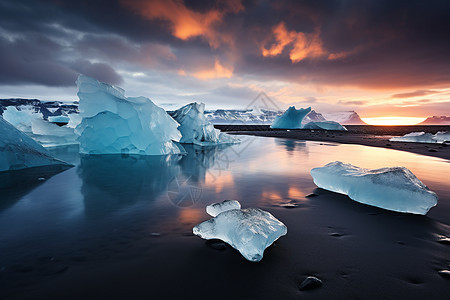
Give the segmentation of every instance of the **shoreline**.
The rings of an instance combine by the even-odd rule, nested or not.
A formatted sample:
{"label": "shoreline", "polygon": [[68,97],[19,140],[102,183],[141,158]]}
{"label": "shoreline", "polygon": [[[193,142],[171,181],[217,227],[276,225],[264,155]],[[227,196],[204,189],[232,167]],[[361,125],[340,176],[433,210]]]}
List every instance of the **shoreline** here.
{"label": "shoreline", "polygon": [[[387,126],[346,126],[350,131],[323,131],[300,129],[289,130],[277,129],[271,129],[267,126],[255,125],[232,125],[227,128],[226,125],[215,126],[228,134],[239,135],[248,135],[291,139],[324,142],[332,142],[344,144],[355,144],[367,146],[378,147],[409,152],[417,154],[450,160],[450,145],[442,144],[415,143],[407,142],[392,142],[388,140],[392,137],[397,136],[416,131],[424,131],[422,127],[408,126],[391,127]],[[435,132],[448,129],[450,126],[429,126],[427,132]]]}

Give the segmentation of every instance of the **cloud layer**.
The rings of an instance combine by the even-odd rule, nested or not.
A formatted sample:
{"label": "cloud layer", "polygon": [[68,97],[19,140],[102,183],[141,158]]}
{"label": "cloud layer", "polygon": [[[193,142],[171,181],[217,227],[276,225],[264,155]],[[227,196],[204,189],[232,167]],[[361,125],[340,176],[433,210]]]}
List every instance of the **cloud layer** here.
{"label": "cloud layer", "polygon": [[[425,2],[420,0],[402,1],[379,0],[357,1],[298,1],[218,0],[214,1],[176,0],[131,0],[103,1],[97,0],[83,1],[57,0],[16,1],[0,0],[0,85],[7,86],[38,85],[52,87],[72,87],[79,72],[109,83],[123,85],[137,92],[146,84],[161,88],[150,93],[155,96],[185,100],[185,95],[208,95],[226,102],[227,95],[212,96],[213,92],[246,88],[243,98],[251,90],[257,93],[264,90],[284,103],[313,99],[318,103],[330,101],[337,106],[359,105],[363,106],[378,105],[377,99],[350,98],[336,92],[328,100],[323,98],[324,90],[348,88],[364,90],[375,95],[382,91],[393,101],[400,101],[406,98],[425,96],[429,98],[450,85],[450,40],[448,36],[450,3],[446,1]],[[293,91],[304,93],[294,98]],[[418,102],[421,107],[430,102]]]}

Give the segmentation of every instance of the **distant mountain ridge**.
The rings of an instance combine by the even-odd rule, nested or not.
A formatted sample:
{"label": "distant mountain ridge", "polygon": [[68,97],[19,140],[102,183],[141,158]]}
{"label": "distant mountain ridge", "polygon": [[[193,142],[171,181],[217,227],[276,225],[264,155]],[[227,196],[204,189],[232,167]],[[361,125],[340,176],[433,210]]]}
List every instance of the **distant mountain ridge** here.
{"label": "distant mountain ridge", "polygon": [[0,99],[0,115],[2,115],[5,109],[10,106],[14,106],[20,110],[21,107],[30,107],[34,108],[34,112],[41,112],[45,120],[50,116],[58,116],[63,114],[78,113],[78,103],[73,101],[73,104],[70,104],[58,101],[43,101],[36,99],[8,98],[10,99]]}
{"label": "distant mountain ridge", "polygon": [[417,125],[450,125],[450,117],[448,116],[431,116],[433,117],[428,117],[427,119]]}
{"label": "distant mountain ridge", "polygon": [[[205,114],[208,120],[214,124],[221,125],[228,124],[271,125],[276,117],[282,115],[285,111],[277,110],[273,110],[256,107],[252,109],[228,109],[206,110]],[[21,107],[33,107],[36,112],[41,112],[46,120],[50,116],[66,115],[72,113],[78,113],[78,102],[74,101],[72,104],[58,101],[44,101],[37,99],[9,98],[11,99],[0,99],[0,115],[3,114],[4,109],[9,106],[13,106],[21,110]],[[350,111],[327,113],[320,113],[313,110],[304,118],[302,123],[305,124],[312,121],[317,122],[330,121],[334,121],[344,125],[366,125],[355,111]],[[171,110],[167,112],[171,115]]]}

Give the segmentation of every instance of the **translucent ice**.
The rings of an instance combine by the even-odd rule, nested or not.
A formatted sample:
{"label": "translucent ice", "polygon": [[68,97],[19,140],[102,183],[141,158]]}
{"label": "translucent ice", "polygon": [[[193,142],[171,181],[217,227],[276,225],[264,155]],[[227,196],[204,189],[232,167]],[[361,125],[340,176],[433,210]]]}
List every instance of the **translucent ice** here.
{"label": "translucent ice", "polygon": [[30,106],[20,106],[18,110],[15,106],[9,106],[4,110],[3,115],[4,120],[5,120],[18,129],[24,132],[32,132],[32,124],[33,120],[38,119],[43,119],[42,113],[36,113],[34,107]]}
{"label": "translucent ice", "polygon": [[4,171],[22,169],[32,167],[52,165],[67,165],[67,164],[52,157],[52,155],[43,147],[27,135],[20,131],[0,117],[0,171]]}
{"label": "translucent ice", "polygon": [[438,132],[434,135],[430,133],[420,132],[413,132],[405,135],[401,137],[394,137],[390,139],[390,141],[397,142],[407,142],[428,143],[444,143],[445,141],[449,141],[450,143],[450,133],[446,131],[442,131],[444,132]]}
{"label": "translucent ice", "polygon": [[437,204],[438,198],[436,194],[428,189],[411,171],[404,167],[391,167],[372,170],[361,168],[337,161],[328,164],[323,167],[315,168],[310,171],[315,184],[321,188],[347,195],[355,201],[393,211],[425,215],[429,209]]}
{"label": "translucent ice", "polygon": [[215,217],[209,220],[197,225],[193,229],[193,233],[204,239],[219,239],[227,243],[237,250],[248,260],[254,262],[260,261],[263,257],[264,250],[280,237],[287,233],[287,227],[272,215],[267,212],[257,208],[250,208],[246,209],[235,209],[224,211],[219,214]]}
{"label": "translucent ice", "polygon": [[234,209],[241,209],[241,204],[236,200],[225,200],[225,201],[218,203],[214,203],[206,207],[206,212],[213,217],[215,217],[222,212]]}
{"label": "translucent ice", "polygon": [[75,134],[74,129],[66,126],[61,127],[53,123],[51,123],[42,119],[35,119],[32,123],[32,137],[45,147],[51,147],[71,145],[78,144],[77,138],[79,136]]}
{"label": "translucent ice", "polygon": [[60,115],[58,116],[48,116],[48,121],[54,123],[68,123],[70,119],[69,118],[69,117],[64,115]]}
{"label": "translucent ice", "polygon": [[177,128],[179,124],[167,114],[165,110],[155,105],[150,99],[143,97],[125,97],[123,89],[103,83],[91,78],[81,75],[77,79],[80,115],[83,121],[76,127],[76,131],[80,136],[80,152],[87,154],[118,154],[123,153],[145,155],[160,155],[181,153],[180,148],[173,141],[180,141],[181,135]]}
{"label": "translucent ice", "polygon": [[340,130],[347,131],[347,129],[343,126],[337,122],[331,121],[322,121],[320,122],[310,122],[304,125],[303,128],[305,129],[309,129],[328,130]]}
{"label": "translucent ice", "polygon": [[273,123],[270,127],[272,128],[289,129],[300,129],[302,121],[305,117],[311,110],[311,107],[304,109],[301,108],[297,110],[294,106],[290,106],[283,114],[283,115],[276,117]]}
{"label": "translucent ice", "polygon": [[68,114],[68,116],[69,120],[67,125],[66,126],[71,128],[75,128],[80,124],[82,120],[82,116],[80,114],[76,113],[71,113],[73,114]]}
{"label": "translucent ice", "polygon": [[198,144],[196,145],[206,146],[220,144],[227,144],[240,142],[237,139],[227,134],[219,132],[221,131],[214,128],[213,124],[208,120],[204,113],[205,105],[204,103],[190,103],[175,111],[172,116],[180,125],[178,128],[182,134],[181,143]]}

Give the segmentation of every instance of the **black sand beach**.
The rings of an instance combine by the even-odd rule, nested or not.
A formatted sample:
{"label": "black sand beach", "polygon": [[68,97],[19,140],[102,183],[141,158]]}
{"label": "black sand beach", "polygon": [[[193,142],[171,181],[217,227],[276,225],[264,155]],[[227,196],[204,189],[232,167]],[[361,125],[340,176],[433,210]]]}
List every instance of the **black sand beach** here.
{"label": "black sand beach", "polygon": [[[346,196],[316,188],[309,174],[310,166],[338,158],[336,154],[354,157],[360,146],[256,137],[252,144],[244,145],[248,137],[243,137],[242,151],[239,156],[231,157],[233,148],[205,150],[189,149],[189,155],[179,163],[172,164],[159,160],[134,167],[131,158],[120,158],[111,165],[112,158],[82,157],[76,167],[55,176],[0,212],[0,220],[11,220],[22,211],[22,221],[3,228],[3,234],[22,234],[24,239],[2,244],[2,257],[0,261],[0,299],[298,299],[447,299],[450,292],[450,279],[439,271],[450,269],[450,191],[445,181],[435,181],[450,175],[442,160],[405,153],[401,155],[413,160],[417,158],[440,167],[438,176],[420,168],[417,174],[439,197],[439,203],[425,216],[397,213],[357,203]],[[271,213],[288,226],[288,234],[267,249],[261,262],[252,264],[229,246],[214,246],[215,241],[205,241],[192,234],[192,227],[209,218],[205,211],[206,204],[235,198],[245,207],[259,207]],[[194,178],[193,184],[201,188],[201,199],[189,206],[178,207],[169,202],[164,190],[171,189],[173,173],[178,178]],[[322,287],[302,292],[298,287],[307,276],[315,276],[322,280]],[[217,162],[222,153],[228,154],[230,166],[217,170]],[[68,206],[60,212],[54,207],[59,202],[67,202]],[[325,134],[322,138],[342,137],[334,132]],[[26,209],[33,204],[36,212]],[[39,222],[48,223],[43,230]]]}
{"label": "black sand beach", "polygon": [[381,126],[359,125],[346,125],[347,131],[326,131],[298,129],[289,130],[271,129],[269,125],[215,125],[215,127],[230,134],[243,135],[250,135],[305,140],[342,143],[343,144],[356,144],[376,147],[380,147],[398,150],[447,159],[450,159],[450,142],[444,145],[440,144],[409,143],[401,142],[392,142],[388,140],[392,137],[404,135],[413,132],[428,132],[434,134],[440,131],[450,131],[450,126],[430,125],[400,126]]}

